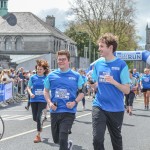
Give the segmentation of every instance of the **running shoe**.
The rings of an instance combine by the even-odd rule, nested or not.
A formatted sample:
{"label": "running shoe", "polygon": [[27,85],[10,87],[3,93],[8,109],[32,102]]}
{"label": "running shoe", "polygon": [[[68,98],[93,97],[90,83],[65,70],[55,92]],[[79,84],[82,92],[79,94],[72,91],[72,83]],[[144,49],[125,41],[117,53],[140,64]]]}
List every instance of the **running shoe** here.
{"label": "running shoe", "polygon": [[38,143],[42,141],[41,140],[40,136],[37,135],[34,140],[34,143]]}
{"label": "running shoe", "polygon": [[72,150],[73,144],[71,140],[69,140],[68,143],[68,150]]}

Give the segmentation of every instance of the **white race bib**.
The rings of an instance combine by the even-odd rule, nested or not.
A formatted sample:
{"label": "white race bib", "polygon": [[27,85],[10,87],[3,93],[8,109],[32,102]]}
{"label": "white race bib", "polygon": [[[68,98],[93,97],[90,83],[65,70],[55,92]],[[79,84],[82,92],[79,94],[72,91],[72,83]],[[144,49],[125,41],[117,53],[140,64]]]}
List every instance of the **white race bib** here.
{"label": "white race bib", "polygon": [[56,89],[55,96],[56,98],[65,99],[69,100],[69,97],[70,93],[66,90],[68,89],[58,89],[60,88]]}
{"label": "white race bib", "polygon": [[41,89],[36,89],[35,91],[35,95],[44,95],[43,90]]}

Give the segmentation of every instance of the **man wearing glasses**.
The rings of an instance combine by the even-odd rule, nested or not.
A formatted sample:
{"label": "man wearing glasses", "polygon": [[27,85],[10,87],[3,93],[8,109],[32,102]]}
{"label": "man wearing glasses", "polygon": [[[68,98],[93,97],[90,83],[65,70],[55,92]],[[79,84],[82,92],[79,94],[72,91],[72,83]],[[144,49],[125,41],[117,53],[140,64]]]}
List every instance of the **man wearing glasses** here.
{"label": "man wearing glasses", "polygon": [[[57,57],[58,69],[50,73],[45,81],[45,84],[44,95],[50,108],[51,120],[51,127],[52,135],[54,143],[56,143],[60,145],[60,146],[59,150],[71,150],[72,148],[72,141],[68,141],[68,135],[71,130],[73,122],[75,118],[75,114],[77,110],[77,105],[78,103],[84,96],[82,89],[83,80],[81,76],[78,72],[74,71],[69,68],[70,59],[70,55],[69,51],[65,50],[61,50],[57,52]],[[49,89],[51,92],[51,98],[49,95]]]}

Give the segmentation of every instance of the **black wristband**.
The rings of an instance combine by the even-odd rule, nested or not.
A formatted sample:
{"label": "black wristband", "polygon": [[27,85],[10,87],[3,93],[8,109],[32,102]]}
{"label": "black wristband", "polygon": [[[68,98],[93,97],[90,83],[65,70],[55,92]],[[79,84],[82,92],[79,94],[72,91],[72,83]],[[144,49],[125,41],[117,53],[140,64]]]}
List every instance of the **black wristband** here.
{"label": "black wristband", "polygon": [[75,99],[76,106],[78,103]]}

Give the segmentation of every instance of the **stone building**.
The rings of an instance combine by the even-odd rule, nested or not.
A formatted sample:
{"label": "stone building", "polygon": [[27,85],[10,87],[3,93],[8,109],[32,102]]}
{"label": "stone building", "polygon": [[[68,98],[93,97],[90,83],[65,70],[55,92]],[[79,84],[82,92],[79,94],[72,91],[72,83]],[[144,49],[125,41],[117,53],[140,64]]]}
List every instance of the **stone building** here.
{"label": "stone building", "polygon": [[22,66],[26,68],[28,70],[34,69],[35,63],[35,59],[47,59],[52,69],[57,67],[56,56],[56,52],[61,49],[65,49],[70,51],[71,55],[71,60],[70,67],[74,67],[79,68],[81,63],[83,66],[86,59],[82,58],[78,58],[77,55],[77,51],[76,42],[71,39],[58,29],[55,26],[55,17],[53,16],[47,16],[45,21],[42,20],[32,13],[30,12],[8,12],[8,7],[7,9],[8,1],[9,0],[0,0],[0,55],[6,55],[10,57],[12,63],[16,63],[18,64],[17,68],[22,67]]}
{"label": "stone building", "polygon": [[145,49],[150,51],[150,28],[149,28],[147,23],[146,30],[146,42]]}
{"label": "stone building", "polygon": [[[143,73],[144,72],[144,68],[147,68],[145,67],[150,68],[150,64],[149,66],[146,62],[140,61],[135,61],[134,64],[134,68],[136,68],[139,72]],[[146,26],[146,39],[145,50],[150,51],[150,28],[148,27],[148,23]]]}

